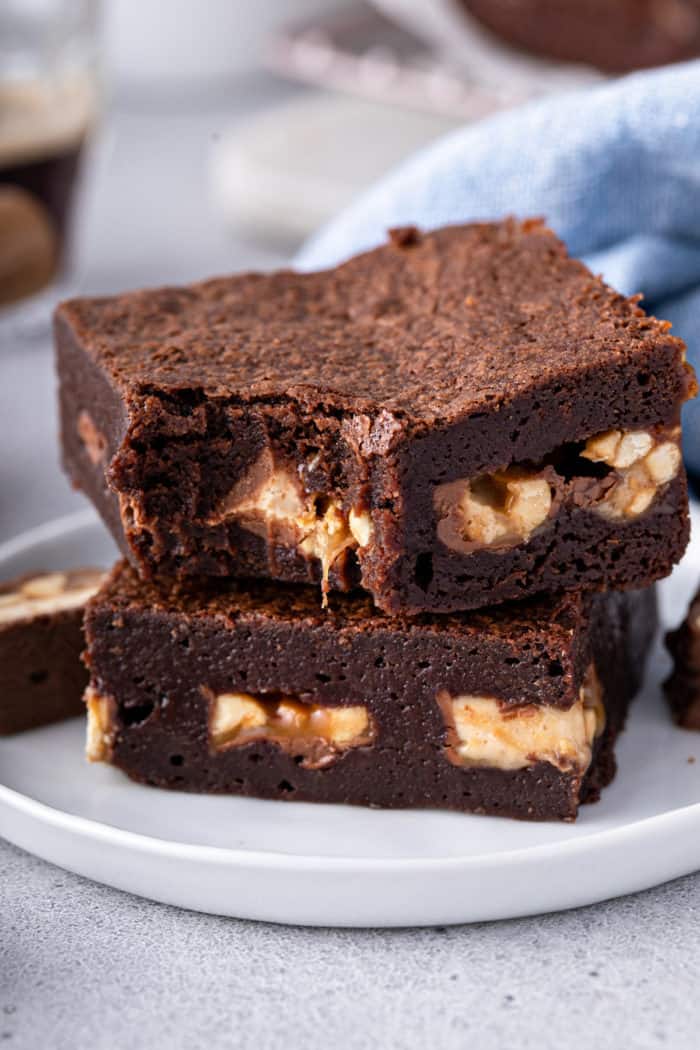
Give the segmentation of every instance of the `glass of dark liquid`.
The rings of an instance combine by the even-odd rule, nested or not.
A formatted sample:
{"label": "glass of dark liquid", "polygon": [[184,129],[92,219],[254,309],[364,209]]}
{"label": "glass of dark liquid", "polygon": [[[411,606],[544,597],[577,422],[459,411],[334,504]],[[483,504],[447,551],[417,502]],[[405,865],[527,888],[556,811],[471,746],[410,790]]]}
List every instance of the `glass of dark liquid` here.
{"label": "glass of dark liquid", "polygon": [[49,320],[51,291],[68,274],[71,218],[82,153],[97,114],[96,37],[97,3],[93,0],[0,0],[0,335],[11,317],[14,329],[30,316],[35,320],[43,312]]}

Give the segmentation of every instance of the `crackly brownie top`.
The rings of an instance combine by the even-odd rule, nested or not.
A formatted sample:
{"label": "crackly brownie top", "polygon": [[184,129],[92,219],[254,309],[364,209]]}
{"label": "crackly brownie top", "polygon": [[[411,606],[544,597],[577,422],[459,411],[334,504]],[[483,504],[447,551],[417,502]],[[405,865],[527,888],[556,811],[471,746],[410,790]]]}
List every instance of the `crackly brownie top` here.
{"label": "crackly brownie top", "polygon": [[623,364],[661,341],[680,362],[681,342],[668,335],[669,325],[645,315],[635,301],[615,293],[581,263],[569,257],[563,244],[539,221],[508,220],[498,223],[454,226],[423,234],[412,228],[393,231],[388,243],[329,271],[307,274],[284,271],[267,275],[249,274],[211,280],[185,287],[140,291],[109,298],[73,300],[59,307],[59,319],[70,324],[75,338],[127,396],[185,390],[242,400],[288,396],[312,407],[319,404],[376,415],[383,410],[414,421],[448,420],[559,377],[609,363]]}
{"label": "crackly brownie top", "polygon": [[591,624],[593,603],[620,599],[607,595],[594,597],[576,592],[523,601],[476,612],[447,614],[439,616],[424,614],[413,618],[389,617],[376,610],[367,595],[332,595],[329,609],[322,610],[316,589],[305,586],[293,586],[267,581],[203,580],[177,581],[167,584],[141,580],[127,561],[118,563],[90,605],[93,611],[106,609],[115,617],[130,612],[169,617],[184,617],[196,622],[214,619],[229,625],[241,620],[253,625],[292,623],[295,627],[330,627],[344,633],[382,630],[406,634],[446,632],[472,638],[476,645],[480,639],[495,638],[518,645],[545,646],[549,649],[569,650],[575,636],[585,634]]}

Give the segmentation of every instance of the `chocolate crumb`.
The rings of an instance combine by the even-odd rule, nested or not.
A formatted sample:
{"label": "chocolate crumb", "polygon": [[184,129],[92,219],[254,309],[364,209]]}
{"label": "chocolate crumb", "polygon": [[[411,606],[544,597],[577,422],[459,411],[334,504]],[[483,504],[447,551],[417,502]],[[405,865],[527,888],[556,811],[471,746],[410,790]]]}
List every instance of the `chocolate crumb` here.
{"label": "chocolate crumb", "polygon": [[415,226],[389,228],[388,235],[393,246],[402,249],[418,245],[421,241],[421,234],[419,229]]}

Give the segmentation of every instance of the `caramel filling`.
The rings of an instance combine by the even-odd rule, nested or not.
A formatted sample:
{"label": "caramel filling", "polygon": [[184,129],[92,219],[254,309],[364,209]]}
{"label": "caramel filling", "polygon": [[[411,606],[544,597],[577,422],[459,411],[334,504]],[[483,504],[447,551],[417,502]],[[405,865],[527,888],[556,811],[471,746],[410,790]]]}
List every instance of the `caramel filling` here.
{"label": "caramel filling", "polygon": [[291,473],[276,466],[270,451],[266,449],[246,476],[239,481],[225,498],[210,519],[211,525],[233,517],[244,529],[266,538],[269,542],[295,546],[304,556],[318,559],[321,564],[325,604],[330,569],[344,550],[367,546],[373,537],[371,520],[367,511],[353,508],[347,514],[335,500],[327,498],[322,493],[306,494],[300,483]]}
{"label": "caramel filling", "polygon": [[77,417],[76,429],[80,439],[92,464],[96,466],[104,462],[107,448],[105,436],[100,432],[91,416],[86,410],[82,410]]}
{"label": "caramel filling", "polygon": [[109,698],[101,695],[93,687],[88,687],[85,694],[85,700],[87,711],[86,752],[87,759],[92,762],[110,761],[114,739],[113,710],[114,704]]}
{"label": "caramel filling", "polygon": [[224,693],[210,698],[209,737],[213,751],[222,751],[261,741],[273,743],[289,754],[301,759],[300,766],[309,769],[322,769],[331,764],[346,750],[370,745],[375,737],[375,731],[366,707],[361,705],[332,707],[321,705],[304,704],[286,697],[267,699],[243,693]]}
{"label": "caramel filling", "polygon": [[443,691],[437,697],[447,726],[447,758],[455,765],[465,767],[490,767],[512,772],[545,761],[563,772],[585,772],[591,762],[593,743],[605,728],[605,714],[600,683],[592,664],[587,671],[576,702],[568,709],[532,704],[513,706],[492,697],[464,695],[453,697]]}

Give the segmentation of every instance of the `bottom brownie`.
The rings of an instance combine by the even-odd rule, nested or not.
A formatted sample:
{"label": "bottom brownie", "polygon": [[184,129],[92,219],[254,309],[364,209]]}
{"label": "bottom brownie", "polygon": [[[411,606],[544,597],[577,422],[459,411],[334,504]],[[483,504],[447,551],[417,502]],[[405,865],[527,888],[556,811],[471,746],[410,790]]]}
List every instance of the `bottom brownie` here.
{"label": "bottom brownie", "polygon": [[332,610],[321,612],[315,591],[265,584],[180,585],[168,593],[140,580],[121,562],[85,613],[91,683],[88,692],[88,757],[110,762],[143,783],[184,790],[387,807],[435,807],[532,819],[574,819],[580,802],[594,799],[615,774],[614,743],[640,679],[657,618],[653,591],[594,596],[569,595],[476,613],[402,620],[383,616],[363,597],[336,598]]}
{"label": "bottom brownie", "polygon": [[674,719],[684,728],[700,730],[700,589],[692,601],[685,619],[678,629],[666,635],[666,643],[674,662],[672,673],[665,683],[665,690]]}
{"label": "bottom brownie", "polygon": [[105,574],[99,570],[81,569],[72,571],[29,575],[0,585],[0,735],[12,734],[81,714],[84,710],[82,700],[88,677],[80,658],[84,645],[82,625],[85,602],[97,589]]}

